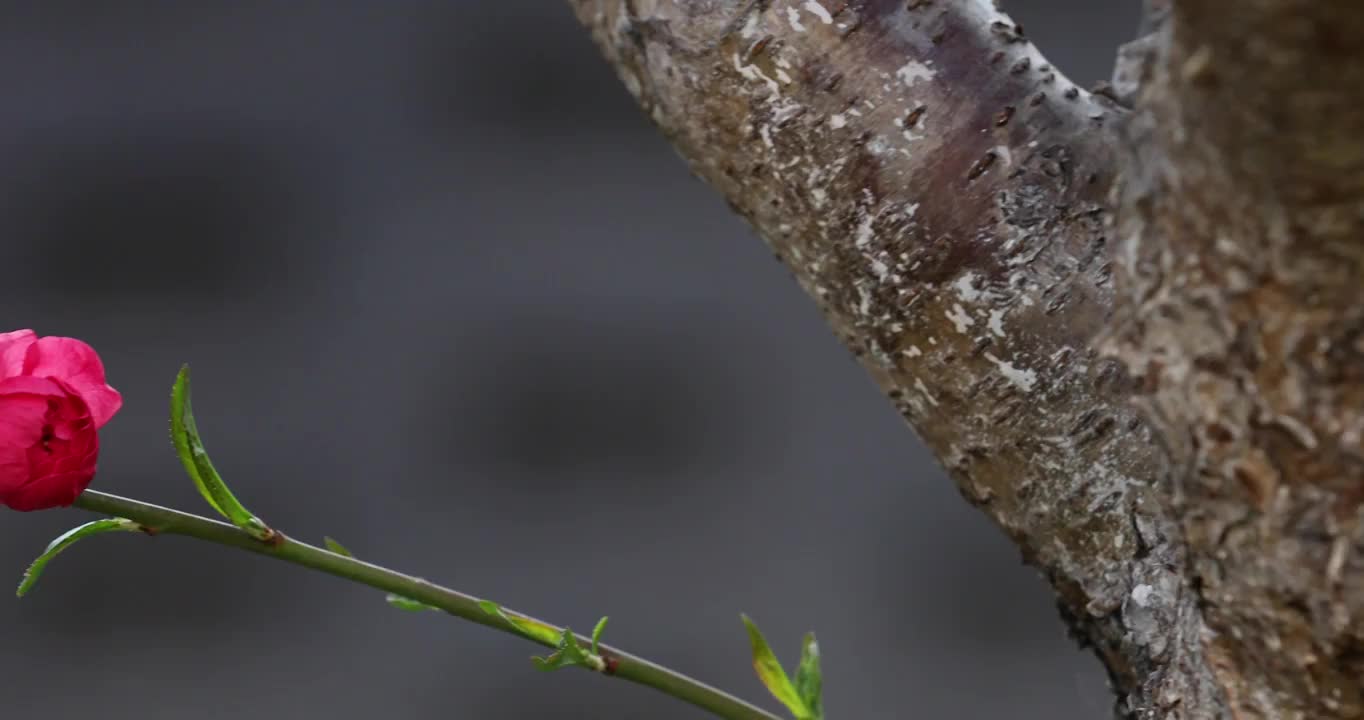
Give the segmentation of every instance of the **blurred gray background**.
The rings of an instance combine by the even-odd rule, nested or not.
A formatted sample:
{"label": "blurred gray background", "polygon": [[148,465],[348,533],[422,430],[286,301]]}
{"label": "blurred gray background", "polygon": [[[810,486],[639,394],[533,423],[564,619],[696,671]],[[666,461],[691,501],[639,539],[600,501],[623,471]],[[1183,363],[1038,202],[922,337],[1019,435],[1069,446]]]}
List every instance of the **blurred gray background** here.
{"label": "blurred gray background", "polygon": [[[0,13],[0,328],[82,337],[100,350],[127,406],[105,432],[98,488],[191,510],[204,507],[166,441],[167,390],[181,361],[194,364],[199,422],[219,467],[258,514],[300,539],[334,535],[362,555],[581,629],[609,613],[608,640],[772,706],[749,669],[739,611],[751,613],[790,661],[803,631],[817,629],[825,652],[830,718],[1102,718],[1111,706],[1098,663],[1067,640],[1048,589],[997,530],[968,507],[758,239],[695,179],[643,119],[562,2],[551,0],[7,2]],[[388,609],[381,594],[252,556],[182,539],[117,536],[86,543],[59,560],[30,599],[0,602],[0,692],[6,717],[153,720],[269,718],[701,718],[701,714],[647,690],[574,671],[542,676],[526,660],[533,646],[471,624]],[[1114,47],[1136,28],[1136,2],[1014,0],[1007,5],[1056,64],[1086,84],[1108,76]],[[87,518],[82,512],[0,513],[0,568],[14,579],[53,535]]]}

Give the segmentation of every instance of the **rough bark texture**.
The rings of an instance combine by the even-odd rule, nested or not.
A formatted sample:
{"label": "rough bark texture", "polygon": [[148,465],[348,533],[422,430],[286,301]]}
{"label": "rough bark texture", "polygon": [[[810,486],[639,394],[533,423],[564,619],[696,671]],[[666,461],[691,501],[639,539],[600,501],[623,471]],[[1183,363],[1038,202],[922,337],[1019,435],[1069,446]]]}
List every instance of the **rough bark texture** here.
{"label": "rough bark texture", "polygon": [[1141,400],[1176,464],[1172,500],[1183,529],[1208,634],[1204,645],[1231,714],[1241,717],[1359,717],[1364,714],[1364,573],[1359,520],[1364,497],[1364,310],[1359,283],[1364,273],[1364,3],[1258,0],[1238,3],[1235,12],[1212,0],[1186,0],[1175,5],[1171,34],[1127,135],[1120,209],[1121,325],[1114,347],[1142,382]]}
{"label": "rough bark texture", "polygon": [[[1350,281],[1360,276],[1361,167],[1360,56],[1346,40],[1364,36],[1363,28],[1287,21],[1273,13],[1286,7],[1311,17],[1308,0],[1244,2],[1258,11],[1228,23],[1211,0],[1188,2],[1162,23],[1160,0],[1149,2],[1162,35],[1132,45],[1114,97],[1130,103],[1146,77],[1139,113],[1075,87],[1047,64],[1016,24],[985,0],[569,0],[635,97],[699,175],[716,187],[772,247],[972,502],[989,514],[1053,582],[1064,616],[1110,669],[1120,713],[1136,717],[1354,717],[1360,714],[1362,569],[1357,559],[1364,361],[1364,308],[1349,308]],[[1307,43],[1334,40],[1346,74],[1289,76],[1311,59]],[[1316,14],[1357,22],[1364,12],[1320,2]],[[1287,95],[1309,104],[1304,110],[1275,104]],[[1234,72],[1207,75],[1225,55]],[[1126,268],[1120,294],[1114,291],[1115,264]]]}

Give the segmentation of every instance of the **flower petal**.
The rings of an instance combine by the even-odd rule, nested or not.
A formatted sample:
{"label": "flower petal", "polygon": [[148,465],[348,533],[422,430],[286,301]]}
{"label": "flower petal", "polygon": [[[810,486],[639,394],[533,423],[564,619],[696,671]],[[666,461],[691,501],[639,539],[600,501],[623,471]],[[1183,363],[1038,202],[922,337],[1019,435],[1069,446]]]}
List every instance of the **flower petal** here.
{"label": "flower petal", "polygon": [[0,394],[0,503],[9,507],[11,497],[22,491],[32,480],[32,470],[28,451],[41,442],[49,403],[47,398],[32,394]]}
{"label": "flower petal", "polygon": [[84,400],[62,382],[56,379],[21,376],[0,380],[0,504],[21,511],[28,511],[70,505],[93,479],[99,450],[98,435]]}
{"label": "flower petal", "polygon": [[36,341],[37,337],[33,330],[26,329],[0,334],[0,379],[23,374],[23,366],[25,357],[29,349]]}
{"label": "flower petal", "polygon": [[58,337],[43,337],[37,340],[25,365],[25,374],[59,379],[83,399],[89,408],[96,427],[101,427],[121,408],[122,400],[120,393],[107,384],[104,367],[98,355],[88,344],[72,338]]}
{"label": "flower petal", "polygon": [[91,464],[74,472],[44,477],[39,481],[32,482],[7,494],[0,494],[0,502],[14,510],[24,512],[70,506],[75,500],[89,485],[95,475],[95,466]]}
{"label": "flower petal", "polygon": [[[9,447],[26,448],[38,443],[41,439],[49,407],[48,397],[40,393],[16,393],[11,390],[0,389],[0,447]],[[9,381],[0,382],[0,387],[12,386]],[[0,479],[0,484],[4,483],[4,479]]]}

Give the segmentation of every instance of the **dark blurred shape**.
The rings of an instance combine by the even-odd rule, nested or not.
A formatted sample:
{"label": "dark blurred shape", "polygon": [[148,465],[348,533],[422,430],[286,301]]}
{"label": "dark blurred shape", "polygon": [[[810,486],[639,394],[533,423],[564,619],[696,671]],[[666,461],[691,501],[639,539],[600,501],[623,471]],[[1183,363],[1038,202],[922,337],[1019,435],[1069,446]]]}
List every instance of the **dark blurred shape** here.
{"label": "dark blurred shape", "polygon": [[418,72],[409,91],[418,113],[439,136],[470,132],[471,128],[498,133],[534,133],[541,137],[625,133],[637,137],[643,135],[638,117],[642,114],[604,60],[586,49],[592,48],[590,37],[580,28],[565,2],[546,10],[544,0],[516,0],[499,2],[457,2],[444,4],[426,24],[426,43],[419,47]]}
{"label": "dark blurred shape", "polygon": [[22,178],[5,201],[7,234],[17,242],[8,261],[26,269],[10,276],[19,283],[5,283],[6,290],[40,291],[95,298],[131,297],[218,300],[284,292],[297,278],[294,272],[313,255],[291,232],[311,191],[281,157],[286,154],[273,139],[206,134],[179,138],[165,126],[157,133],[50,136],[25,146],[25,153],[9,160],[9,172]]}
{"label": "dark blurred shape", "polygon": [[[79,552],[93,560],[78,569],[54,565],[54,577],[46,577],[31,598],[25,598],[25,609],[61,638],[51,637],[50,642],[89,642],[109,632],[107,613],[111,605],[117,605],[119,622],[125,626],[149,628],[154,634],[171,635],[188,631],[212,635],[222,633],[235,625],[251,627],[259,610],[259,574],[228,571],[249,566],[238,558],[209,557],[196,559],[163,553],[164,543],[159,546],[133,544],[140,538],[130,536],[105,543],[83,543]],[[194,576],[195,592],[193,603],[175,594],[173,578]]]}
{"label": "dark blurred shape", "polygon": [[[742,382],[709,348],[697,346],[715,331],[674,323],[657,329],[635,323],[615,322],[608,314],[588,315],[548,312],[498,317],[498,324],[455,348],[467,370],[433,380],[444,395],[421,408],[420,422],[433,448],[458,455],[465,463],[496,465],[531,483],[543,484],[542,491],[584,491],[579,481],[571,485],[560,482],[565,473],[606,483],[628,481],[632,488],[665,488],[678,482],[678,475],[738,461],[744,456],[746,419],[726,410],[741,404]],[[716,397],[717,386],[733,388],[729,397]]]}

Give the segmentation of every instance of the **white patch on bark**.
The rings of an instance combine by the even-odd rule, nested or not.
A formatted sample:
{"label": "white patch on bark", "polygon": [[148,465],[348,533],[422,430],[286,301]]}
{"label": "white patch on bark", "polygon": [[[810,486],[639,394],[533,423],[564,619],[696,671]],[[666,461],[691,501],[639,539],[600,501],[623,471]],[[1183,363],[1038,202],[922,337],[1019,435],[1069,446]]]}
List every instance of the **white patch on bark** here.
{"label": "white patch on bark", "polygon": [[872,303],[872,296],[865,282],[858,282],[856,287],[859,297],[858,313],[864,317],[869,317]]}
{"label": "white patch on bark", "polygon": [[[800,114],[803,109],[799,103],[794,101],[788,100],[781,106],[774,110],[771,123],[779,127],[792,118]],[[792,164],[799,162],[800,158],[795,158]]]}
{"label": "white patch on bark", "polygon": [[1032,370],[1017,367],[1011,362],[1000,359],[987,352],[984,356],[998,367],[1002,375],[1010,382],[1025,392],[1030,392],[1034,387],[1037,381],[1037,373]]}
{"label": "white patch on bark", "polygon": [[809,0],[804,4],[805,9],[815,15],[825,24],[832,24],[834,21],[830,12],[817,0]]}
{"label": "white patch on bark", "polygon": [[874,237],[873,226],[875,218],[870,214],[866,214],[860,223],[856,231],[855,240],[856,247],[866,247]]}
{"label": "white patch on bark", "polygon": [[800,33],[806,32],[806,29],[801,21],[800,11],[794,7],[787,7],[787,14],[788,20],[793,30]]}
{"label": "white patch on bark", "polygon": [[1149,604],[1151,595],[1154,591],[1153,586],[1146,584],[1139,584],[1132,590],[1131,595],[1132,599],[1140,606],[1145,607]]}
{"label": "white patch on bark", "polygon": [[936,406],[939,404],[935,397],[931,393],[921,379],[917,378],[915,380],[915,387],[921,392],[931,405]]}
{"label": "white patch on bark", "polygon": [[974,324],[974,320],[964,309],[960,304],[954,304],[951,312],[946,312],[946,317],[954,323],[957,332],[964,334]]}
{"label": "white patch on bark", "polygon": [[936,74],[927,64],[918,61],[912,60],[896,71],[896,77],[900,79],[906,87],[912,87],[917,82],[921,80],[926,81],[931,81],[935,78]]}
{"label": "white patch on bark", "polygon": [[954,286],[956,288],[958,296],[965,302],[973,302],[979,299],[983,293],[974,287],[975,273],[971,272],[967,272],[955,281]]}
{"label": "white patch on bark", "polygon": [[780,95],[780,84],[775,80],[767,76],[758,66],[750,64],[745,64],[740,54],[736,52],[733,55],[733,62],[734,68],[750,81],[761,81],[766,83],[771,92],[774,97]]}
{"label": "white patch on bark", "polygon": [[[745,39],[751,39],[757,36],[761,16],[758,12],[750,14],[741,31],[741,36]],[[624,12],[621,18],[629,17]]]}
{"label": "white patch on bark", "polygon": [[991,333],[999,337],[1004,337],[1005,333],[1002,321],[1004,316],[1007,311],[1004,309],[996,309],[991,311],[988,319],[987,326]]}

